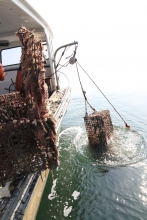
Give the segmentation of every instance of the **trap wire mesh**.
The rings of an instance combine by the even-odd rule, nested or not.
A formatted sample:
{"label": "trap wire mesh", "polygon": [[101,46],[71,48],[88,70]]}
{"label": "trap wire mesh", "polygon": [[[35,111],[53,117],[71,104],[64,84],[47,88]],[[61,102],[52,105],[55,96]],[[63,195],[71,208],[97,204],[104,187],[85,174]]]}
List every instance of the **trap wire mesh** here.
{"label": "trap wire mesh", "polygon": [[113,127],[111,119],[109,110],[104,110],[102,111],[98,111],[100,112],[95,111],[95,112],[89,115],[87,113],[86,115],[84,118],[84,119],[86,130],[87,133],[90,146],[95,146],[102,147],[102,148],[107,146],[107,143],[111,136],[113,132]]}
{"label": "trap wire mesh", "polygon": [[56,146],[56,136],[54,119],[50,116],[44,120],[36,120],[32,121],[26,118],[25,115],[26,112],[25,109],[27,106],[22,98],[19,93],[9,93],[11,94],[1,95],[0,98],[0,183],[4,183],[7,181],[12,180],[18,177],[39,171],[49,168],[51,169],[57,167],[58,163],[58,152]]}

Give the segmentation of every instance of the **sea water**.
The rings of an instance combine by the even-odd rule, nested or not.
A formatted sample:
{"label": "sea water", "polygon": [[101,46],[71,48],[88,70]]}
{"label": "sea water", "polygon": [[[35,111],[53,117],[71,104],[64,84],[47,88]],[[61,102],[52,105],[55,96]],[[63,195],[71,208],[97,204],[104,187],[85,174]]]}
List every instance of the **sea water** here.
{"label": "sea water", "polygon": [[[81,91],[74,91],[65,117],[63,121],[60,134],[59,149],[59,156],[60,166],[49,175],[36,220],[50,220],[54,219],[61,220],[109,220],[145,220],[147,215],[147,91],[142,89],[137,91],[129,91],[107,92],[107,96],[117,110],[131,128],[129,129],[125,128],[124,123],[102,95],[97,90],[92,90],[88,95],[88,99],[91,104],[97,111],[109,109],[114,129],[114,134],[111,139],[106,152],[100,152],[96,149],[91,149],[89,145],[85,129],[83,118],[85,114],[85,103]],[[88,113],[92,112],[88,107]]]}

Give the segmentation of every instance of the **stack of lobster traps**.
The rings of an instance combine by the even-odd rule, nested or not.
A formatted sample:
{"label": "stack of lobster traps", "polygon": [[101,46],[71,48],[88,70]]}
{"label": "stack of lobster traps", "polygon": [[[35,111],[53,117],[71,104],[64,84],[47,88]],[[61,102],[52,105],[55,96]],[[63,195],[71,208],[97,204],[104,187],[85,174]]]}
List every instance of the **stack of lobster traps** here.
{"label": "stack of lobster traps", "polygon": [[3,95],[0,96],[0,183],[3,183],[21,176],[27,175],[30,173],[40,172],[48,168],[51,169],[57,167],[58,163],[58,152],[56,146],[56,131],[55,126],[56,122],[50,112],[48,95],[48,88],[45,82],[45,76],[44,59],[42,51],[44,49],[40,41],[33,31],[27,30],[23,25],[16,34],[19,38],[22,49],[21,61],[22,75],[20,82],[21,86],[21,91]]}
{"label": "stack of lobster traps", "polygon": [[54,122],[53,118],[49,117],[44,120],[32,120],[27,119],[26,110],[28,107],[23,99],[18,92],[14,93],[6,94],[0,96],[0,183],[4,183],[7,181],[15,179],[18,177],[39,171],[49,168],[51,169],[56,167],[58,163],[58,153],[56,147],[56,135]]}

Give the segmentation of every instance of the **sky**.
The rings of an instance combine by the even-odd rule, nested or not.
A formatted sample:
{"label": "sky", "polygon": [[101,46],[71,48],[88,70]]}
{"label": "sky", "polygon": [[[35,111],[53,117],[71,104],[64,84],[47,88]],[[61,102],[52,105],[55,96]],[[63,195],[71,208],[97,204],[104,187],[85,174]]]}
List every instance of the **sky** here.
{"label": "sky", "polygon": [[[102,90],[111,90],[115,91],[122,90],[126,90],[138,91],[143,89],[147,91],[146,81],[147,69],[147,0],[76,0],[72,1],[66,0],[52,0],[54,1],[46,0],[28,0],[34,7],[48,22],[53,32],[54,36],[53,42],[54,50],[60,46],[75,41],[75,40],[79,42],[77,56],[78,61],[90,75]],[[68,76],[74,85],[76,70],[75,66],[70,66],[68,72]],[[89,81],[84,75],[82,79],[86,86],[88,85]],[[64,62],[66,62],[64,57]]]}

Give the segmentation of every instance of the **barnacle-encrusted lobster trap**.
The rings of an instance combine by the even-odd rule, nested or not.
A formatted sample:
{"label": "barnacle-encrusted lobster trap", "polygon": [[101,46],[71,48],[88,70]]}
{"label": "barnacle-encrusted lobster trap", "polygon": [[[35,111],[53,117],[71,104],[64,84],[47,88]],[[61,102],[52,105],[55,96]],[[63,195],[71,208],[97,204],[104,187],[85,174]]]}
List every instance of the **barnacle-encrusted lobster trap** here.
{"label": "barnacle-encrusted lobster trap", "polygon": [[58,152],[56,146],[56,141],[55,120],[50,114],[48,107],[48,88],[45,82],[45,77],[44,60],[42,52],[43,48],[41,44],[41,41],[36,38],[33,31],[28,30],[22,26],[16,34],[20,41],[22,49],[21,63],[22,67],[22,80],[21,93],[17,92],[0,96],[0,184],[18,177],[25,175],[50,168],[51,169],[57,167],[58,163]]}
{"label": "barnacle-encrusted lobster trap", "polygon": [[[131,128],[130,127],[125,121],[109,100],[104,94],[101,90],[84,69],[77,61],[76,64],[77,72],[81,88],[85,101],[85,114],[86,112],[84,119],[86,130],[88,137],[89,143],[91,146],[95,146],[100,148],[103,149],[108,145],[108,142],[113,133],[113,127],[110,115],[109,110],[105,110],[97,112],[91,105],[88,100],[86,95],[86,91],[84,91],[80,77],[78,66],[79,65],[80,67],[93,83],[101,93],[106,99],[116,112],[123,121],[125,123],[125,127],[127,128]],[[88,115],[87,110],[87,105],[94,111],[92,114]]]}
{"label": "barnacle-encrusted lobster trap", "polygon": [[22,175],[24,175],[38,171],[41,171],[50,168],[51,169],[57,167],[58,163],[58,154],[56,146],[56,136],[54,119],[51,117],[46,118],[46,120],[36,120],[32,121],[27,119],[25,116],[26,108],[26,103],[22,99],[19,93],[11,93],[11,94],[0,96],[0,158],[0,183],[6,182],[6,181],[14,179]]}
{"label": "barnacle-encrusted lobster trap", "polygon": [[109,110],[105,110],[101,111],[98,111],[100,112],[95,111],[91,114],[88,115],[87,113],[84,118],[84,119],[86,130],[87,133],[90,146],[98,147],[102,148],[106,147],[111,136],[113,132],[113,127],[110,115]]}

